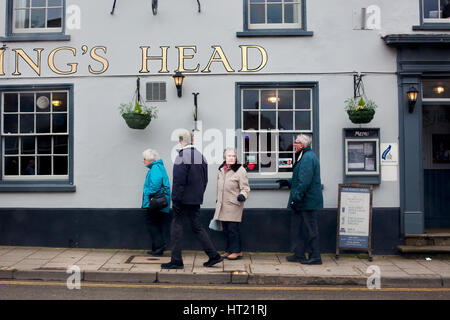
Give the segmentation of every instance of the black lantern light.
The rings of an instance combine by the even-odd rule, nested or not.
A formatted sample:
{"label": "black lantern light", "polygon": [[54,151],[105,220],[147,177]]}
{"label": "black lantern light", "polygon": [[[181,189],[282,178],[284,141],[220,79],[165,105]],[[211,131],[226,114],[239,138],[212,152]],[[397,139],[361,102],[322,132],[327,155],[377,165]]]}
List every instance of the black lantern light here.
{"label": "black lantern light", "polygon": [[182,88],[183,80],[185,76],[180,72],[176,72],[174,76],[173,76],[177,90],[178,94],[178,97],[182,97]]}
{"label": "black lantern light", "polygon": [[409,113],[413,113],[416,102],[418,98],[418,91],[415,87],[411,87],[407,93],[409,105]]}

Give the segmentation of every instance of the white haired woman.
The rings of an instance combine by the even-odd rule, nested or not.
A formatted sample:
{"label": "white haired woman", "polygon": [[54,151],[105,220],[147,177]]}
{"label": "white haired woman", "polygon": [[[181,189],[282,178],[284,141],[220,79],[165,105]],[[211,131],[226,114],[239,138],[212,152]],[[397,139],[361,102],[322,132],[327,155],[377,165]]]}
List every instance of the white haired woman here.
{"label": "white haired woman", "polygon": [[[166,245],[163,234],[163,226],[164,218],[170,211],[170,182],[163,162],[156,151],[151,149],[148,149],[143,152],[144,164],[148,169],[143,189],[142,208],[147,208],[148,212],[147,219],[147,226],[151,236],[152,242],[152,250],[148,252],[150,255],[159,256],[163,255]],[[157,212],[149,210],[150,197],[151,198],[162,193],[165,195],[168,205]]]}
{"label": "white haired woman", "polygon": [[235,260],[243,257],[242,250],[240,230],[240,225],[242,218],[244,203],[249,196],[250,190],[248,179],[247,172],[242,165],[237,163],[237,150],[233,148],[227,148],[224,152],[224,162],[219,168],[217,179],[217,195],[216,210],[214,215],[214,219],[222,222],[223,231],[227,241],[227,246],[225,252],[221,256],[230,260]]}

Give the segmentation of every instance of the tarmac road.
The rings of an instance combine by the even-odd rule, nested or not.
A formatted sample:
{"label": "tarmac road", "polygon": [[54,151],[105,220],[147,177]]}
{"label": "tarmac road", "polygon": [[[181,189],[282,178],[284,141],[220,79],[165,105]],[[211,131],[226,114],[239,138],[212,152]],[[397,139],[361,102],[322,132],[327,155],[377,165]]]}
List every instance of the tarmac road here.
{"label": "tarmac road", "polygon": [[366,288],[334,287],[298,287],[266,286],[234,285],[195,285],[151,284],[147,285],[137,284],[81,283],[81,289],[69,290],[64,282],[22,281],[0,281],[0,300],[236,300],[365,300],[450,300],[450,288],[388,288],[377,290],[370,290]]}

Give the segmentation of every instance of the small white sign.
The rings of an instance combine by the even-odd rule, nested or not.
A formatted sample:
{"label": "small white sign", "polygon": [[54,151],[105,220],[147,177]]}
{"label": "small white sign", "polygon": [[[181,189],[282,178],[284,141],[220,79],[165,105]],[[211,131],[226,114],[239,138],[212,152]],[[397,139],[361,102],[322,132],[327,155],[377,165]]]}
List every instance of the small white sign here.
{"label": "small white sign", "polygon": [[397,166],[398,164],[399,159],[398,152],[398,144],[396,143],[381,143],[381,148],[380,152],[381,156],[381,165],[384,166],[390,165],[391,166]]}

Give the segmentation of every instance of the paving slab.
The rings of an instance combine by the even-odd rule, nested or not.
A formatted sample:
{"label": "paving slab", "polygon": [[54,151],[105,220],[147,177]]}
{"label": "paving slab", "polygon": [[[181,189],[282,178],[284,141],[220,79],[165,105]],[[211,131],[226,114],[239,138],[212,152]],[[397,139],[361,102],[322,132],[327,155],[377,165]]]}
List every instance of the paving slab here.
{"label": "paving slab", "polygon": [[275,274],[282,275],[280,274],[293,275],[305,275],[305,273],[301,267],[300,268],[300,264],[296,265],[289,266],[283,265],[277,264],[279,265],[257,264],[250,264],[250,270],[251,274]]}
{"label": "paving slab", "polygon": [[64,252],[65,249],[52,249],[54,250],[41,249],[27,257],[29,259],[52,259],[54,258],[63,252]]}
{"label": "paving slab", "polygon": [[306,275],[323,276],[361,276],[361,273],[356,269],[350,266],[345,267],[335,266],[328,266],[324,267],[318,266],[314,266],[302,265],[301,267],[304,271]]}
{"label": "paving slab", "polygon": [[130,272],[160,272],[161,270],[161,269],[160,265],[150,264],[146,265],[133,265],[131,269],[130,268]]}
{"label": "paving slab", "polygon": [[91,282],[116,282],[139,283],[154,283],[156,280],[156,272],[131,272],[99,271],[95,272],[87,271],[84,274],[84,281]]}
{"label": "paving slab", "polygon": [[158,283],[180,283],[185,284],[183,283],[196,284],[231,284],[231,273],[213,273],[203,274],[181,273],[173,273],[159,272],[157,275]]}

